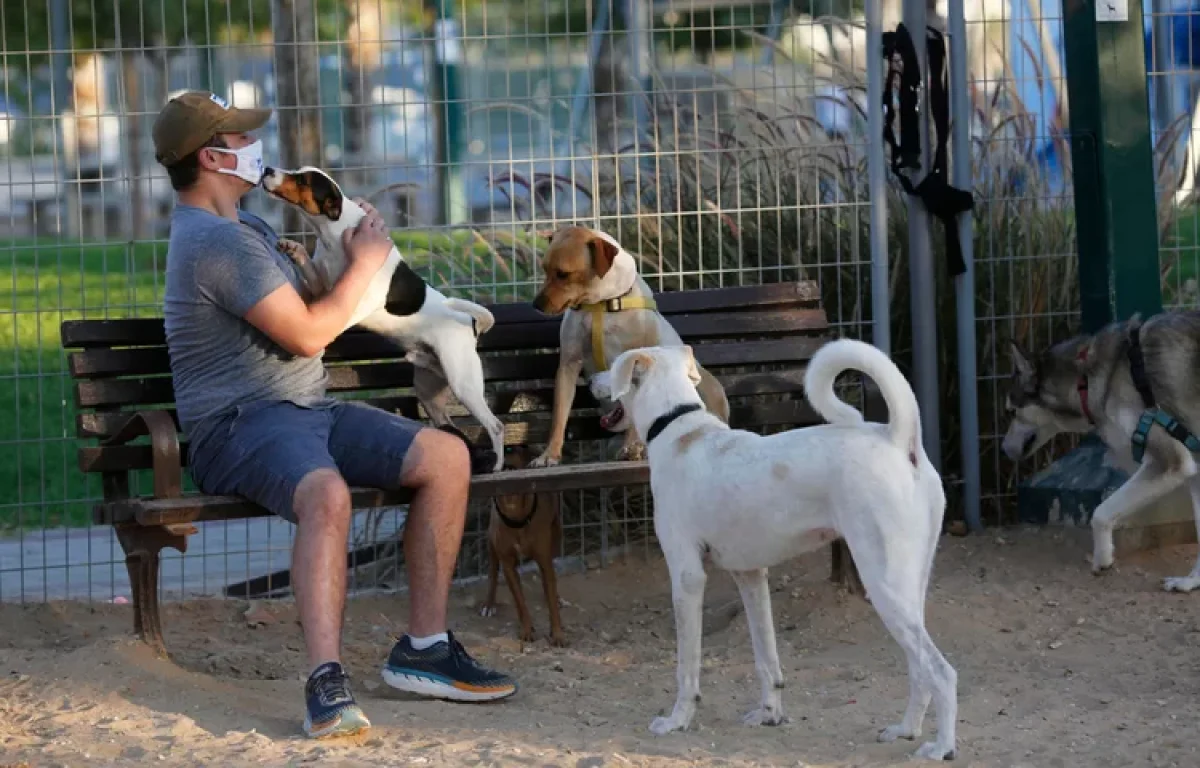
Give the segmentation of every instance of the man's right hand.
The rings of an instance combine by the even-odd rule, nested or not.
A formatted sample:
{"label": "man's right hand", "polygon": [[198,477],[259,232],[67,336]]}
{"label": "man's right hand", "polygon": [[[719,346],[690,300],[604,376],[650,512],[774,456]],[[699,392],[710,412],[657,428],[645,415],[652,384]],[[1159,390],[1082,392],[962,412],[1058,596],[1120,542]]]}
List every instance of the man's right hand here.
{"label": "man's right hand", "polygon": [[382,267],[394,246],[383,218],[377,212],[369,211],[356,227],[343,233],[342,240],[344,251],[350,263],[368,268],[372,274]]}

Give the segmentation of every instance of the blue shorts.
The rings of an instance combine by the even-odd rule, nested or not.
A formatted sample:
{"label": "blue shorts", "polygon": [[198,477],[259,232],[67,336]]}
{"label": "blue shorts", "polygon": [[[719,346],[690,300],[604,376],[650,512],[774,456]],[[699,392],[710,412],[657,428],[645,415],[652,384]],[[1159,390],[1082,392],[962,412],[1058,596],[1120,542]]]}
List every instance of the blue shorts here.
{"label": "blue shorts", "polygon": [[191,450],[190,470],[198,489],[209,495],[239,495],[291,522],[296,522],[292,499],[301,480],[314,470],[325,468],[337,470],[348,485],[394,490],[399,488],[403,461],[416,436],[425,425],[361,403],[336,401],[333,405],[305,408],[286,401],[257,401],[238,406],[205,431],[205,438]]}

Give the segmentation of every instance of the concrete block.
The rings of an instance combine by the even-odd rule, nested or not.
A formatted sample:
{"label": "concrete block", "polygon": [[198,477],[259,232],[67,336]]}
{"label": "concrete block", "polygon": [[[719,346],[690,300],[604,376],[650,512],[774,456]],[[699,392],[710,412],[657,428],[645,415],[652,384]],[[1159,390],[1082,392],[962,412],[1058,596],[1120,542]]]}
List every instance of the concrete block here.
{"label": "concrete block", "polygon": [[[1124,483],[1129,477],[1125,473],[1104,463],[1105,447],[1097,438],[1088,437],[1079,447],[1036,475],[1022,483],[1018,489],[1018,514],[1021,522],[1034,524],[1079,527],[1090,527],[1092,515],[1099,504]],[[1180,544],[1195,543],[1198,537],[1187,486],[1181,486],[1155,504],[1135,513],[1113,532],[1116,557],[1132,552]]]}

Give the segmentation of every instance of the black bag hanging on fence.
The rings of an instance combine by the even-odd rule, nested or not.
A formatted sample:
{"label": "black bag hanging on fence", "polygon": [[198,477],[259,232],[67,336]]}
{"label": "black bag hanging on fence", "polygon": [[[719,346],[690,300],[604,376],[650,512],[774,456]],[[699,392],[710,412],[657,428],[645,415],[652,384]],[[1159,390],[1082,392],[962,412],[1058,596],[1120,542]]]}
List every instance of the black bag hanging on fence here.
{"label": "black bag hanging on fence", "polygon": [[[927,48],[930,110],[937,136],[932,167],[923,180],[914,187],[902,169],[921,169],[921,147],[918,109],[921,85],[919,63],[912,38],[902,22],[895,31],[883,34],[883,56],[889,65],[883,91],[884,126],[883,139],[891,147],[891,167],[906,192],[921,199],[927,211],[943,223],[950,273],[954,277],[967,271],[956,226],[956,215],[974,208],[972,193],[950,186],[947,180],[946,147],[949,132],[949,105],[944,37],[937,29],[927,28]],[[898,89],[900,117],[900,142],[897,143],[893,129],[894,113],[892,91]],[[896,54],[902,59],[899,67],[894,63]]]}

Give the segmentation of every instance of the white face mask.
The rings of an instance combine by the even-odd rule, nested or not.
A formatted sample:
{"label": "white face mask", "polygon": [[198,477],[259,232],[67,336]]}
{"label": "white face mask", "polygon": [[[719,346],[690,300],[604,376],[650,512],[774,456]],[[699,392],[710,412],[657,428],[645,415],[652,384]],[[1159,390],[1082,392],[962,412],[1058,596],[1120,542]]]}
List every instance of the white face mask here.
{"label": "white face mask", "polygon": [[263,145],[260,139],[240,149],[227,149],[219,147],[209,147],[213,151],[231,155],[236,158],[236,165],[234,169],[219,168],[218,172],[238,177],[253,185],[259,185],[263,174]]}

